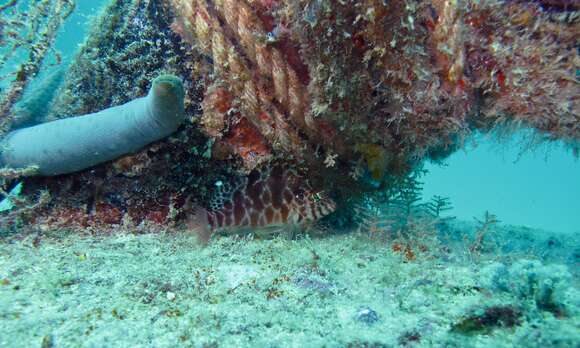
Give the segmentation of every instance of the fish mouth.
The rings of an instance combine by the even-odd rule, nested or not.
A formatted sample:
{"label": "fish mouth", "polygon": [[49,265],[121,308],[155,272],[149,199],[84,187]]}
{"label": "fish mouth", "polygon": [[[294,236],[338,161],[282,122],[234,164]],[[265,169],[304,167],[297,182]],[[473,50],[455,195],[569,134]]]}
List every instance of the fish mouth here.
{"label": "fish mouth", "polygon": [[334,212],[334,210],[335,212],[337,207],[336,204],[333,203],[327,206],[328,213],[325,215],[328,215]]}
{"label": "fish mouth", "polygon": [[333,200],[328,198],[321,202],[320,201],[319,209],[321,213],[322,216],[326,216],[332,213],[336,210],[336,204]]}

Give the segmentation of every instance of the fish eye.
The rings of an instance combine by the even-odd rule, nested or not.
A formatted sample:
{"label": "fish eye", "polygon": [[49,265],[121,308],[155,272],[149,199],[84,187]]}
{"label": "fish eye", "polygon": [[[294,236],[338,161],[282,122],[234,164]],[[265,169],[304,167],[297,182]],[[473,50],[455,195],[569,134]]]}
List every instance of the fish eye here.
{"label": "fish eye", "polygon": [[273,32],[268,32],[266,35],[266,41],[269,43],[275,43],[277,40],[276,34]]}

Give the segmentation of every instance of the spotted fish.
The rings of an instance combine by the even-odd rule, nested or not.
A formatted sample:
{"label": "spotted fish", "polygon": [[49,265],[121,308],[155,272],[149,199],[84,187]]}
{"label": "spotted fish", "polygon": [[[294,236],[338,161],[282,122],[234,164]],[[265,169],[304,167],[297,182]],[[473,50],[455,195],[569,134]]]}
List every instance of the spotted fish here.
{"label": "spotted fish", "polygon": [[300,227],[307,223],[321,218],[333,212],[336,208],[336,203],[322,192],[313,191],[305,178],[291,169],[286,169],[279,166],[260,171],[254,170],[247,176],[234,185],[229,185],[217,182],[216,192],[212,198],[209,208],[195,207],[191,208],[191,213],[188,217],[188,227],[197,233],[201,242],[206,245],[213,233],[217,231],[228,230],[250,230],[291,228]]}

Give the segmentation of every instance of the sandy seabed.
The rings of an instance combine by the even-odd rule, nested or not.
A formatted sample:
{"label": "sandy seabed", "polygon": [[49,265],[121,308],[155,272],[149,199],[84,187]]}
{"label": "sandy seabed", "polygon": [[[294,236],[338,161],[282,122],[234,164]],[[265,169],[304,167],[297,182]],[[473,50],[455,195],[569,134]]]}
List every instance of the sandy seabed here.
{"label": "sandy seabed", "polygon": [[136,235],[126,232],[105,236],[81,235],[58,231],[34,235],[7,234],[0,239],[0,347],[408,347],[580,347],[580,293],[578,279],[579,244],[577,235],[561,235],[517,227],[503,226],[495,233],[496,247],[473,256],[463,242],[472,231],[471,224],[456,223],[448,232],[449,237],[463,230],[463,238],[442,238],[440,244],[410,260],[392,244],[365,234],[353,233],[316,238],[254,240],[231,237],[220,238],[201,249],[190,235],[165,233]]}

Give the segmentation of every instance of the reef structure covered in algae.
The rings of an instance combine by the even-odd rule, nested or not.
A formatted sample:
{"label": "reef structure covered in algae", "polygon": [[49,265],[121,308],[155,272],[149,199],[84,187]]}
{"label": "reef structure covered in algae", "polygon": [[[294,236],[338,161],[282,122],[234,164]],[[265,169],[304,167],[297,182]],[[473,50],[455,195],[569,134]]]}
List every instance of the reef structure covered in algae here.
{"label": "reef structure covered in algae", "polygon": [[288,1],[264,0],[174,0],[168,1],[114,0],[97,19],[89,36],[71,63],[47,119],[95,112],[145,95],[154,77],[167,72],[184,80],[186,123],[173,135],[137,153],[76,173],[54,177],[26,179],[24,195],[32,200],[39,189],[50,191],[53,201],[21,220],[41,226],[105,226],[154,224],[165,227],[183,222],[186,197],[205,207],[216,184],[273,164],[291,166],[302,173],[317,190],[329,192],[339,203],[363,192],[393,189],[426,160],[439,161],[460,148],[473,132],[505,128],[535,128],[537,141],[560,139],[577,153],[580,134],[578,71],[579,9],[574,6],[559,6],[560,2],[443,0],[401,2],[372,0],[362,2],[314,0]]}
{"label": "reef structure covered in algae", "polygon": [[[386,173],[405,174],[426,158],[439,159],[456,150],[474,129],[487,130],[497,125],[520,124],[537,129],[550,137],[562,139],[575,148],[580,137],[580,125],[577,71],[579,64],[577,49],[580,30],[577,12],[553,13],[532,2],[448,0],[420,1],[338,1],[312,0],[296,1],[172,0],[176,19],[172,27],[186,41],[211,57],[212,75],[205,97],[202,124],[209,135],[228,145],[244,159],[245,166],[251,168],[280,153],[311,164],[332,157],[332,164],[352,170],[362,159],[375,178],[380,180]],[[262,144],[251,153],[241,151],[234,141],[239,128],[258,134],[252,142]]]}
{"label": "reef structure covered in algae", "polygon": [[[65,227],[79,229],[114,229],[123,224],[130,226],[171,226],[176,214],[173,208],[183,205],[185,188],[196,193],[196,199],[203,200],[217,179],[222,178],[229,172],[225,166],[215,163],[205,154],[208,141],[192,122],[187,121],[173,136],[137,152],[76,173],[47,177],[31,177],[25,179],[19,210],[2,217],[2,223],[8,227],[52,228]],[[110,2],[93,21],[86,40],[70,63],[61,87],[51,86],[57,91],[45,121],[51,121],[72,116],[94,113],[145,96],[155,77],[164,74],[174,74],[184,81],[185,99],[185,113],[189,121],[199,114],[198,106],[203,83],[192,75],[190,61],[194,61],[193,52],[184,50],[179,39],[169,28],[170,11],[160,2],[119,0]],[[4,171],[8,189],[17,182],[11,178],[23,173]]]}

